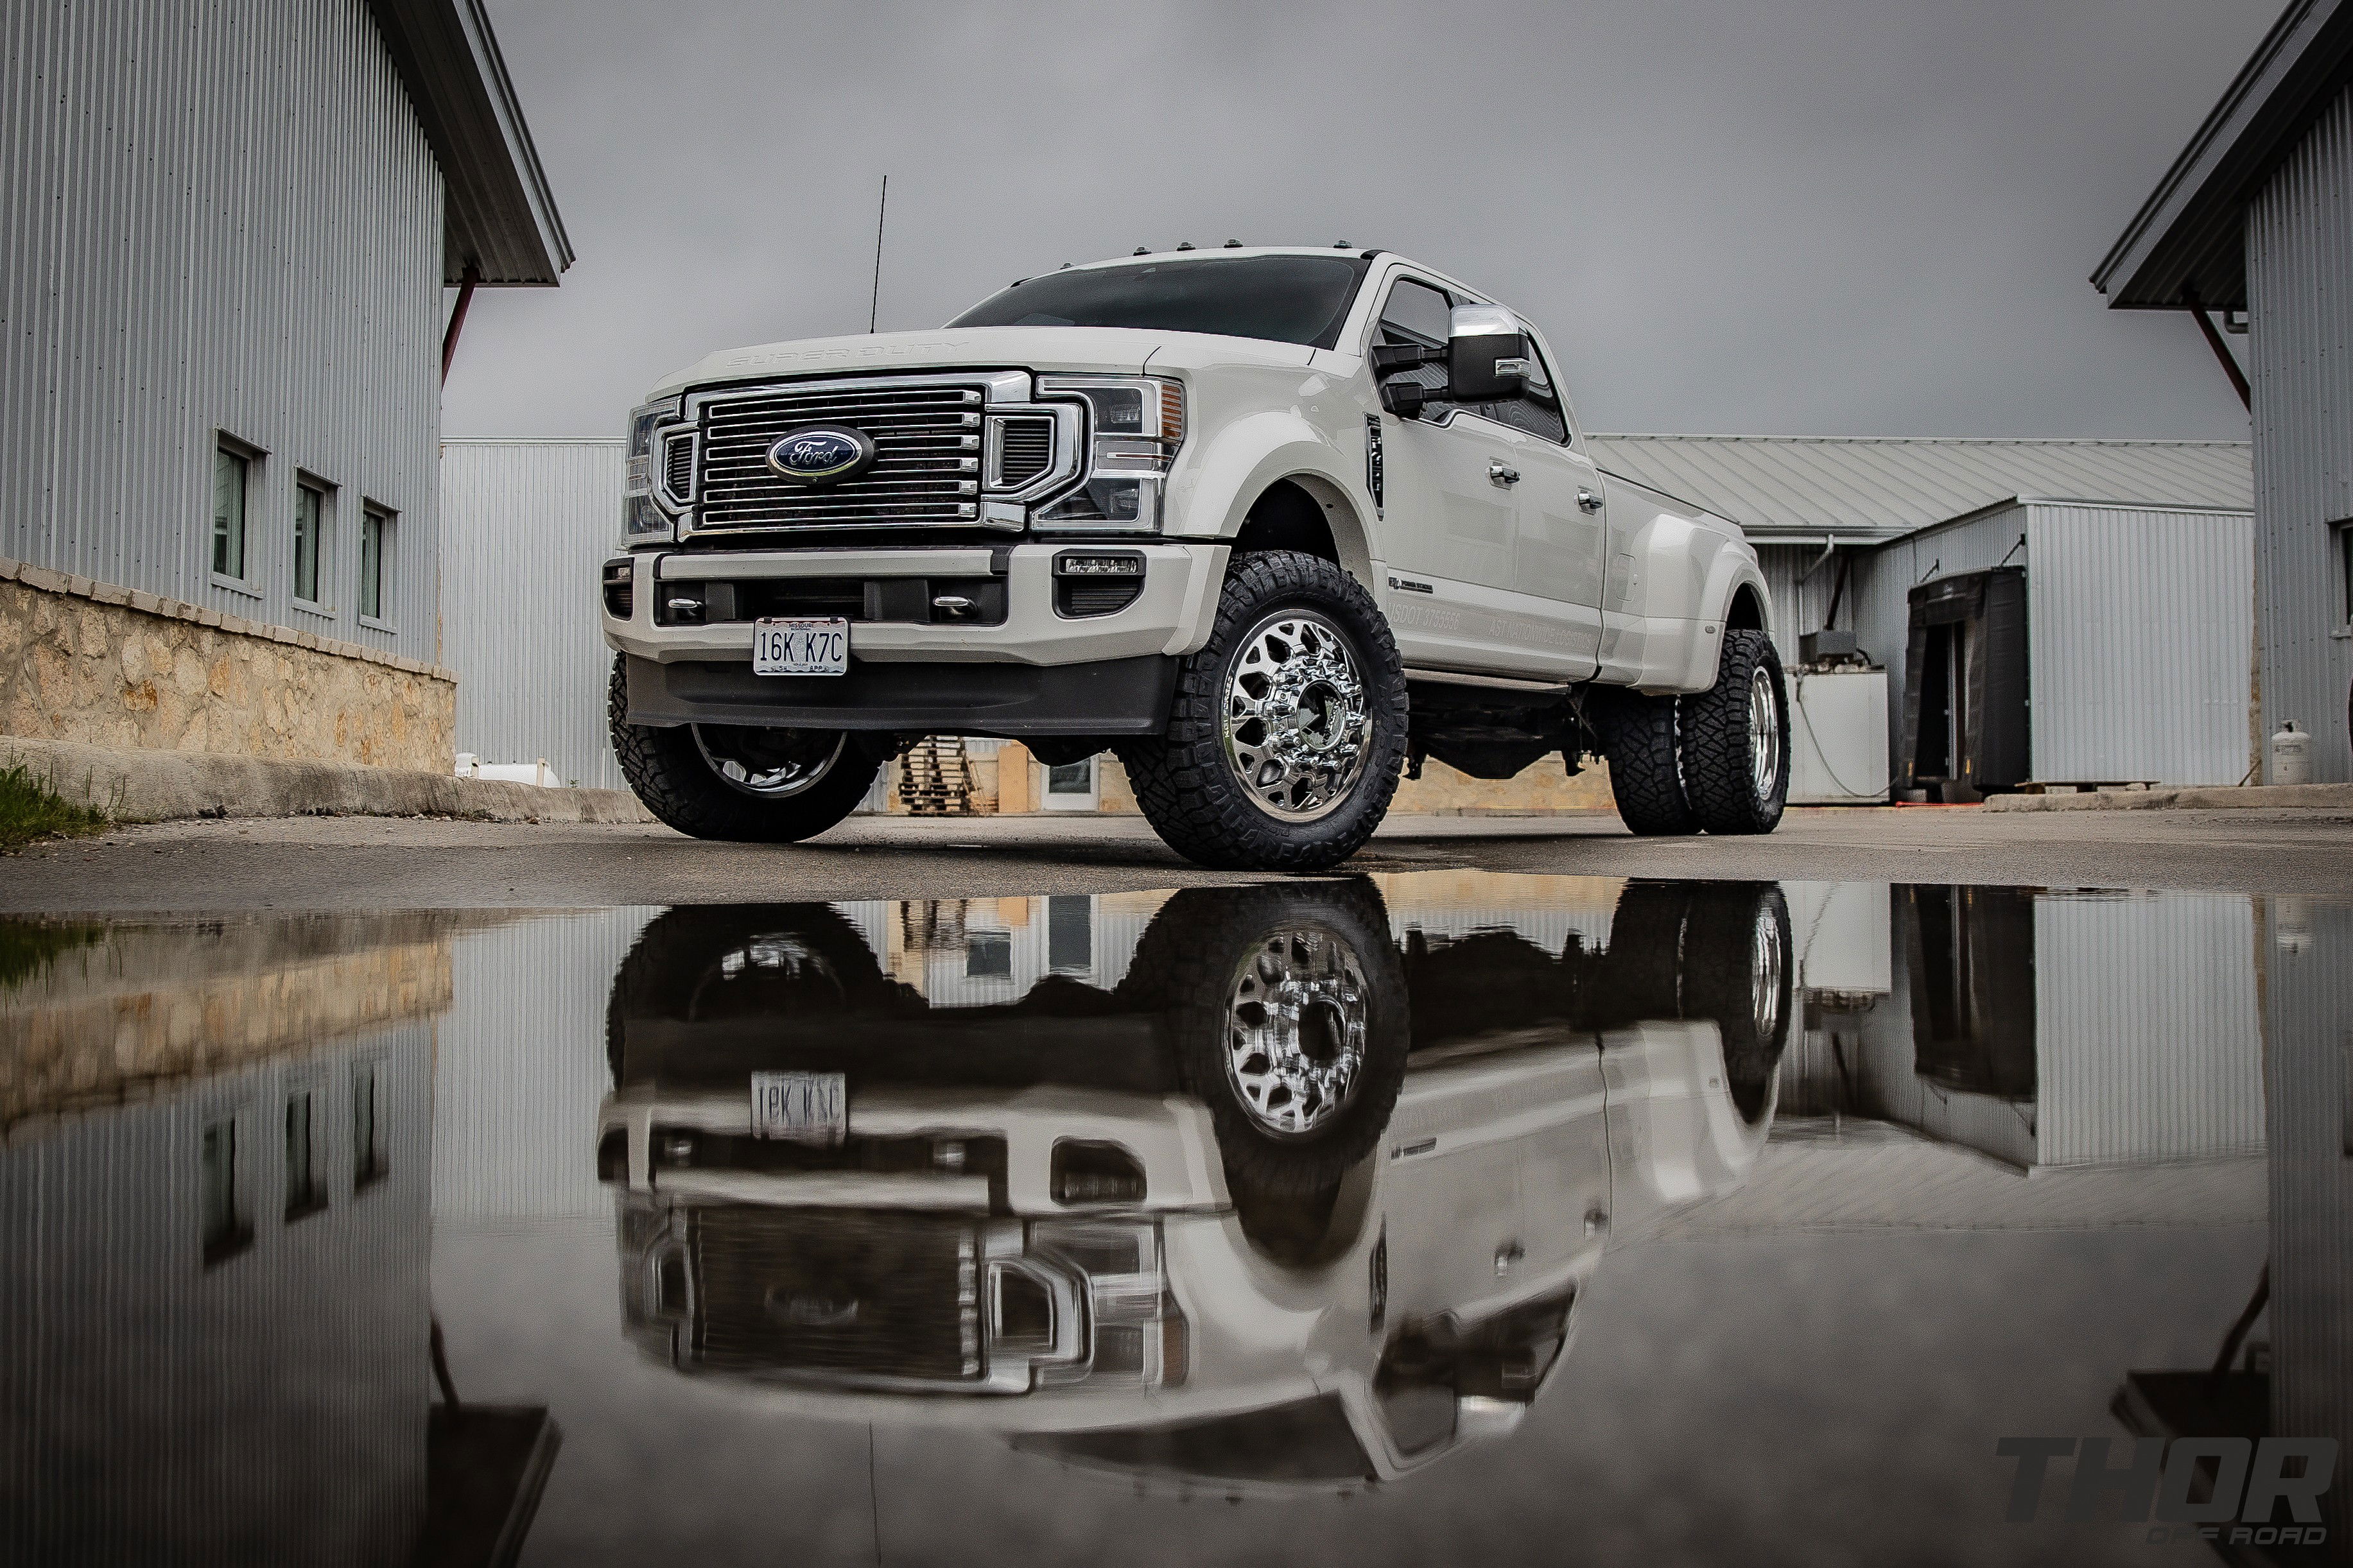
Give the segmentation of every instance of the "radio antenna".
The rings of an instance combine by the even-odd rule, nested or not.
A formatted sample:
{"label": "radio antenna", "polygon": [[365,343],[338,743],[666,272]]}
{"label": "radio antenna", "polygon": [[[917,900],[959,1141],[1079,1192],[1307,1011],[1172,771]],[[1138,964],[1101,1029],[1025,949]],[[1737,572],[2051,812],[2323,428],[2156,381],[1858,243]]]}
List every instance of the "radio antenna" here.
{"label": "radio antenna", "polygon": [[887,211],[888,174],[882,176],[878,211],[877,232],[872,292],[870,302],[870,335],[875,331],[879,310],[879,289],[883,241],[884,223]]}

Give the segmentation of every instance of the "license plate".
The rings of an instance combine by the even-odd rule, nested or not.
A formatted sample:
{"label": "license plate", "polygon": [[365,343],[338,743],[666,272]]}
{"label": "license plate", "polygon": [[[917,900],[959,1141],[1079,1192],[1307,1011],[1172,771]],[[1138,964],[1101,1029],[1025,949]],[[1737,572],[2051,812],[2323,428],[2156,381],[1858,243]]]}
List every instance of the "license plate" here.
{"label": "license plate", "polygon": [[750,1087],[752,1105],[751,1131],[755,1137],[835,1145],[845,1141],[847,1128],[845,1076],[839,1073],[759,1072],[751,1075]]}
{"label": "license plate", "polygon": [[754,622],[753,664],[755,676],[839,676],[847,673],[849,638],[849,623],[845,618],[760,618]]}

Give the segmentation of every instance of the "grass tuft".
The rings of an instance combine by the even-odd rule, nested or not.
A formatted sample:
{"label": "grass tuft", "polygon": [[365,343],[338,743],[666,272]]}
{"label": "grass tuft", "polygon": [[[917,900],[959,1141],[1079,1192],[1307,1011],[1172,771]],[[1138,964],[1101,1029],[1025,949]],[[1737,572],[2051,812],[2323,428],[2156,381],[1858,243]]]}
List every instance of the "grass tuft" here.
{"label": "grass tuft", "polygon": [[22,763],[0,769],[0,851],[15,850],[41,838],[52,837],[70,837],[101,832],[110,825],[107,816],[100,810],[69,803],[55,794],[26,766]]}

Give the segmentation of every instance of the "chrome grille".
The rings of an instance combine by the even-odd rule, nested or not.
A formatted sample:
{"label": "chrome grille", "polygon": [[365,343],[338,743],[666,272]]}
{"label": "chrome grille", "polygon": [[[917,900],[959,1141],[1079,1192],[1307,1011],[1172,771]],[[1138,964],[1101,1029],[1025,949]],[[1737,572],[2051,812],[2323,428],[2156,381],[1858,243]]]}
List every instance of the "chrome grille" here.
{"label": "chrome grille", "polygon": [[[978,517],[982,393],[976,388],[927,383],[899,387],[830,387],[819,383],[712,401],[702,412],[699,528],[782,528],[881,523],[971,522]],[[766,454],[781,435],[815,423],[839,424],[860,430],[875,441],[879,455],[871,468],[852,479],[819,487],[786,480],[766,465]]]}
{"label": "chrome grille", "polygon": [[694,1348],[699,1362],[712,1368],[962,1382],[981,1372],[977,1231],[971,1222],[955,1217],[899,1212],[723,1205],[694,1210],[691,1234],[699,1303]]}
{"label": "chrome grille", "polygon": [[1002,420],[997,459],[999,480],[1006,489],[1018,489],[1043,475],[1051,464],[1053,452],[1054,421],[1045,416],[1011,416]]}

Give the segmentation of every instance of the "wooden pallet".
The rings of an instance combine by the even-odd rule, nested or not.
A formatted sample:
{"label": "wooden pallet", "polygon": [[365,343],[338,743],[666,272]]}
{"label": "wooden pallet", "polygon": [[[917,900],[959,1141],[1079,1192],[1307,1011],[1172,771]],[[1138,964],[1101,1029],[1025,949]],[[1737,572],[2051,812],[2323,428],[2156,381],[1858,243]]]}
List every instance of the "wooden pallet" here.
{"label": "wooden pallet", "polygon": [[947,816],[974,815],[974,784],[972,765],[961,737],[926,737],[911,748],[902,759],[899,790],[901,801],[911,815]]}

